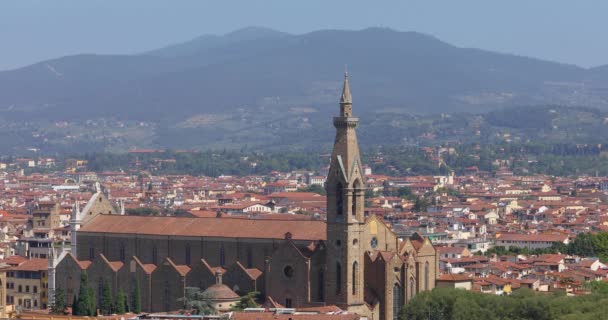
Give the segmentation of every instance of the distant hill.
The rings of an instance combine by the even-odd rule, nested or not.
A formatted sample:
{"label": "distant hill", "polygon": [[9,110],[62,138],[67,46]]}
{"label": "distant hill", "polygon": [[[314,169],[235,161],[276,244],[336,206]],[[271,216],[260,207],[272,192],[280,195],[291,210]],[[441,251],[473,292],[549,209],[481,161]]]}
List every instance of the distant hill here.
{"label": "distant hill", "polygon": [[[512,108],[541,105],[578,106],[594,108],[603,116],[608,109],[608,65],[589,69],[530,58],[454,46],[430,36],[414,32],[402,32],[381,28],[371,28],[357,31],[323,30],[300,35],[294,35],[268,29],[251,27],[220,36],[205,35],[186,42],[135,55],[76,55],[45,61],[19,69],[0,72],[0,134],[12,138],[0,140],[0,151],[30,148],[55,151],[94,150],[103,149],[117,151],[140,147],[199,148],[212,147],[254,147],[258,148],[309,147],[331,144],[332,136],[331,115],[335,114],[345,65],[350,73],[355,112],[362,119],[361,134],[363,143],[398,143],[415,144],[426,141],[462,140],[484,140],[475,133],[485,128],[498,134],[507,129],[525,133],[520,139],[538,135],[533,131],[539,128],[553,138],[556,127],[571,127],[566,116],[559,116],[560,125],[543,118],[549,111],[517,111],[516,116],[531,120],[522,122],[509,118]],[[572,133],[569,137],[598,138],[589,133],[582,136]],[[603,128],[603,122],[594,120],[594,127]],[[563,111],[563,115],[582,114]]]}
{"label": "distant hill", "polygon": [[323,30],[302,35],[293,35],[262,28],[247,28],[222,36],[206,36],[138,55],[77,55],[42,62],[16,70],[0,72],[0,110],[11,110],[0,115],[65,119],[113,115],[133,119],[155,120],[161,118],[183,119],[197,113],[234,111],[240,108],[254,109],[270,105],[284,107],[303,106],[325,109],[335,106],[345,64],[350,71],[357,112],[362,113],[388,109],[419,113],[452,112],[476,112],[511,106],[548,103],[608,108],[608,72],[605,68],[585,69],[574,66],[479,50],[456,47],[429,36],[413,32],[399,32],[388,29],[374,28],[357,31]]}

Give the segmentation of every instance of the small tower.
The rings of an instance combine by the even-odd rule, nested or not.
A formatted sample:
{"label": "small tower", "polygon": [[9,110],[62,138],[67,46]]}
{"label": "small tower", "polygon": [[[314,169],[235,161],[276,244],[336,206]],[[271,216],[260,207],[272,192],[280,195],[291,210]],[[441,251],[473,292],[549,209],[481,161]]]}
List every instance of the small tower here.
{"label": "small tower", "polygon": [[345,72],[343,88],[340,100],[340,114],[332,120],[336,129],[336,135],[326,184],[327,198],[327,251],[326,268],[327,280],[325,296],[327,304],[335,304],[346,310],[353,310],[364,305],[363,266],[364,253],[360,244],[364,218],[364,194],[365,188],[357,138],[355,129],[359,120],[352,114],[352,98],[349,83],[348,74]]}
{"label": "small tower", "polygon": [[72,208],[71,218],[69,222],[70,224],[70,245],[72,254],[75,256],[77,255],[77,232],[80,228],[81,224],[80,211],[80,206],[77,200],[73,209]]}

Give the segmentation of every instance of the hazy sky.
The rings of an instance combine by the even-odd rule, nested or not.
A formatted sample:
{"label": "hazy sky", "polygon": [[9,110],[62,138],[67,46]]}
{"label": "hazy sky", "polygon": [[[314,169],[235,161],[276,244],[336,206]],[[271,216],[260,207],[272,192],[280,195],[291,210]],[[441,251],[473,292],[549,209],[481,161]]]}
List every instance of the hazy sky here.
{"label": "hazy sky", "polygon": [[608,0],[379,0],[375,1],[343,0],[245,0],[241,1],[147,0],[0,0],[0,70],[14,68],[49,58],[78,53],[135,53],[190,39],[203,34],[221,34],[248,26],[262,26],[298,34],[320,29],[360,29],[373,26],[387,27],[404,31],[417,31],[430,34],[452,44],[518,54],[585,66],[608,64]]}

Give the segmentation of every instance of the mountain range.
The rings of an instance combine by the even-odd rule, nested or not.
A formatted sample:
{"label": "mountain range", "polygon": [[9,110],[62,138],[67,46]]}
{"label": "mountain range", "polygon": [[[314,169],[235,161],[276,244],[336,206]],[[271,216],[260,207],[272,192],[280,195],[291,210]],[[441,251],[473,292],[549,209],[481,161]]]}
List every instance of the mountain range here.
{"label": "mountain range", "polygon": [[[531,58],[455,46],[428,35],[414,32],[403,32],[382,28],[372,28],[356,31],[324,30],[298,35],[262,28],[249,27],[221,36],[207,35],[159,49],[132,55],[105,55],[83,54],[44,61],[22,68],[0,72],[0,128],[21,121],[42,121],[75,123],[90,120],[139,121],[152,128],[147,134],[154,136],[145,145],[163,145],[186,134],[204,134],[203,139],[213,139],[229,134],[238,134],[242,127],[275,129],[288,123],[304,130],[319,121],[329,121],[329,115],[336,113],[343,72],[348,69],[354,102],[354,113],[364,118],[387,114],[483,113],[506,108],[535,105],[580,106],[608,110],[608,65],[594,68],[585,68]],[[124,142],[125,147],[140,146],[140,142]]]}

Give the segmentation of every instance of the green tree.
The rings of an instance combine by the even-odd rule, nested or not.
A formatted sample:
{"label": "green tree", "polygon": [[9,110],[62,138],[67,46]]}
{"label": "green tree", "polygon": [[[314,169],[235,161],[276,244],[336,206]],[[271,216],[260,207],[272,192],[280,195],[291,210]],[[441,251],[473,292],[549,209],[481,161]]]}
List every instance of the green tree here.
{"label": "green tree", "polygon": [[115,304],[115,313],[118,314],[123,314],[127,312],[128,312],[128,302],[127,297],[123,290],[121,289],[118,293],[116,297]]}
{"label": "green tree", "polygon": [[301,192],[311,192],[316,193],[322,195],[326,195],[326,191],[324,187],[319,185],[310,185],[304,188],[299,188],[298,191]]}
{"label": "green tree", "polygon": [[135,313],[138,314],[142,311],[141,308],[141,295],[139,283],[139,281],[136,277],[135,281],[132,296],[131,306],[131,310]]}
{"label": "green tree", "polygon": [[241,297],[239,301],[232,309],[234,311],[241,311],[247,308],[254,308],[258,307],[258,305],[255,299],[259,296],[259,292],[251,292]]}
{"label": "green tree", "polygon": [[113,301],[112,294],[110,286],[108,282],[104,280],[103,283],[101,300],[100,301],[100,310],[102,314],[107,315],[112,314],[113,310]]}
{"label": "green tree", "polygon": [[214,309],[209,299],[205,299],[204,293],[201,293],[200,288],[196,287],[186,287],[185,294],[183,298],[177,300],[183,302],[183,309],[192,313],[193,314],[197,314],[206,315],[215,313],[215,309]]}
{"label": "green tree", "polygon": [[94,289],[89,286],[86,291],[87,291],[87,297],[88,295],[87,302],[87,307],[88,315],[91,316],[97,316],[96,299]]}
{"label": "green tree", "polygon": [[67,306],[66,301],[65,293],[64,293],[63,289],[59,288],[55,290],[55,299],[54,303],[51,308],[51,313],[59,315],[64,313]]}
{"label": "green tree", "polygon": [[427,210],[430,205],[429,201],[425,198],[420,196],[416,198],[413,209],[414,212],[424,212]]}
{"label": "green tree", "polygon": [[78,299],[77,300],[73,307],[73,315],[91,316],[95,316],[96,311],[95,296],[93,289],[89,287],[87,274],[84,271],[81,276]]}
{"label": "green tree", "polygon": [[77,295],[75,295],[73,296],[72,309],[72,315],[80,315],[80,313],[78,299]]}

